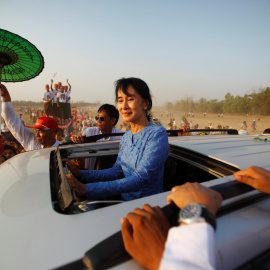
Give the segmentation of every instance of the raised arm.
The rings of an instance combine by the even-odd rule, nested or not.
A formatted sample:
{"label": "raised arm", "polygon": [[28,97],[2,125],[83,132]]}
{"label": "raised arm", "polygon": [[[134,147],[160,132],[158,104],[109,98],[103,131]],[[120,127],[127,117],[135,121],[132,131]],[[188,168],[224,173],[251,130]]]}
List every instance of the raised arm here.
{"label": "raised arm", "polygon": [[40,148],[40,146],[37,141],[34,133],[30,132],[30,129],[25,127],[22,123],[21,120],[14,110],[13,106],[12,106],[10,94],[5,86],[1,84],[2,107],[2,116],[5,121],[6,125],[14,137],[21,143],[25,150],[31,150]]}
{"label": "raised arm", "polygon": [[54,90],[52,86],[53,86],[53,79],[51,79],[51,88],[50,86],[51,90],[52,92]]}
{"label": "raised arm", "polygon": [[71,86],[68,80],[70,79],[68,79],[66,80],[69,86],[69,90],[71,93]]}

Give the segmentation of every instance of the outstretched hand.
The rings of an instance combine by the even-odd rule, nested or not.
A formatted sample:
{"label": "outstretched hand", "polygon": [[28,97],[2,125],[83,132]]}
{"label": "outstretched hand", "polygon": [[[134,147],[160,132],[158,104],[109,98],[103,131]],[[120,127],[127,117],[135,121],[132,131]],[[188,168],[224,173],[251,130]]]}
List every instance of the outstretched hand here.
{"label": "outstretched hand", "polygon": [[0,85],[1,87],[1,91],[2,101],[5,102],[10,102],[11,100],[10,94],[9,93],[6,87],[2,84]]}
{"label": "outstretched hand", "polygon": [[220,193],[217,192],[198,183],[186,183],[180,186],[177,186],[172,189],[172,193],[168,194],[167,201],[169,205],[173,201],[178,207],[182,209],[182,208],[191,203],[197,203],[203,205],[216,217],[216,213],[220,206],[222,201],[222,197]]}
{"label": "outstretched hand", "polygon": [[165,244],[167,237],[168,231],[170,227],[168,220],[158,205],[154,208],[149,205],[144,205],[142,209],[136,209],[131,213],[127,214],[126,218],[121,219],[122,234],[125,247],[126,251],[140,264],[144,267],[148,269],[158,269],[162,256],[164,249]]}
{"label": "outstretched hand", "polygon": [[245,184],[249,185],[262,192],[270,194],[270,171],[268,171],[262,168],[254,166],[252,166],[244,170],[234,173],[234,179],[238,181]]}

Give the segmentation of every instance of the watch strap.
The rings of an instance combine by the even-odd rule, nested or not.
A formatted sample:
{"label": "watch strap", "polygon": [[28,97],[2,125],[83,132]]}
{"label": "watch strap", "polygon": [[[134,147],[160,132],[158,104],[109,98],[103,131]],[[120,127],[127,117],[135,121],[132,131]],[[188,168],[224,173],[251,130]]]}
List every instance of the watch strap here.
{"label": "watch strap", "polygon": [[217,226],[216,224],[216,220],[212,213],[205,207],[201,205],[202,210],[202,214],[201,215],[205,220],[208,223],[214,228],[215,231]]}

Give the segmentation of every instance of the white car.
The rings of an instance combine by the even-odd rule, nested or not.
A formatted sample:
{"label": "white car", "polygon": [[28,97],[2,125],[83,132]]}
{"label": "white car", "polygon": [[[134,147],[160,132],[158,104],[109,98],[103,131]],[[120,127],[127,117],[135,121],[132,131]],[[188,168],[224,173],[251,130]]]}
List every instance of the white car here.
{"label": "white car", "polygon": [[[0,224],[1,228],[0,237],[1,244],[0,251],[1,256],[0,269],[6,270],[24,269],[28,270],[47,269],[87,269],[82,262],[85,253],[106,238],[120,230],[120,219],[137,207],[141,207],[146,203],[163,207],[167,204],[166,197],[173,186],[182,184],[186,182],[200,182],[204,185],[220,191],[225,197],[217,217],[216,244],[217,269],[269,269],[270,261],[270,197],[245,185],[235,182],[232,175],[235,171],[254,165],[270,170],[270,145],[269,141],[254,140],[254,136],[223,135],[217,136],[201,136],[173,137],[169,138],[170,146],[170,153],[166,164],[164,176],[164,193],[128,202],[76,202],[73,195],[65,181],[66,168],[62,166],[61,158],[73,159],[78,158],[98,157],[100,168],[102,168],[104,156],[116,157],[119,147],[119,141],[61,146],[58,153],[55,148],[41,149],[20,154],[7,161],[0,166],[1,175],[0,186]],[[142,269],[134,260],[124,261],[118,258],[120,263],[110,264],[115,269]],[[263,139],[270,139],[270,136],[264,136]]]}

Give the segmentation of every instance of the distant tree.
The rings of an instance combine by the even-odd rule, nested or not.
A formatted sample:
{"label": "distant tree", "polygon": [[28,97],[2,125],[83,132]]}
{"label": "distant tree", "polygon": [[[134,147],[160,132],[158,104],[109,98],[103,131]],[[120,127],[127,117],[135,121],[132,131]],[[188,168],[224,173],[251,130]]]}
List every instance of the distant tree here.
{"label": "distant tree", "polygon": [[206,106],[207,100],[205,98],[201,98],[200,97],[199,102],[198,101],[195,105],[195,110],[198,112],[203,112],[207,110]]}
{"label": "distant tree", "polygon": [[270,88],[268,87],[264,89],[260,89],[258,92],[254,92],[252,93],[251,108],[252,112],[258,114],[265,115],[269,115],[270,113],[270,105],[269,107],[270,101]]}
{"label": "distant tree", "polygon": [[234,101],[234,96],[233,96],[229,93],[228,92],[225,96],[225,98],[223,106],[223,112],[226,113],[231,113],[232,111],[232,105]]}
{"label": "distant tree", "polygon": [[207,101],[206,106],[206,111],[212,113],[219,113],[223,111],[223,102],[220,102],[216,99],[212,99],[214,100]]}
{"label": "distant tree", "polygon": [[238,94],[234,99],[232,103],[231,104],[231,112],[234,113],[240,113],[241,111],[241,99],[242,99]]}
{"label": "distant tree", "polygon": [[251,100],[246,93],[245,96],[241,98],[241,100],[239,112],[247,114],[248,113],[251,111]]}

